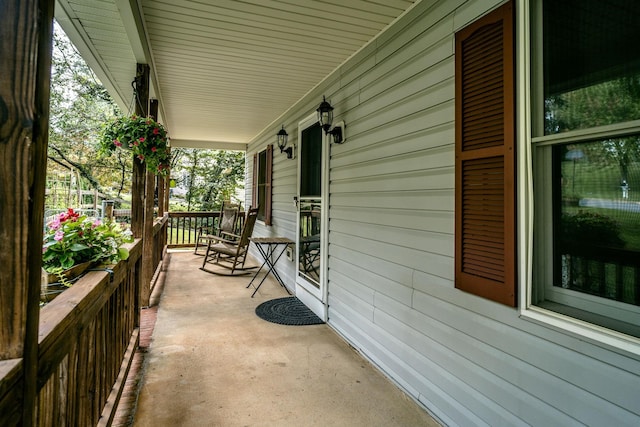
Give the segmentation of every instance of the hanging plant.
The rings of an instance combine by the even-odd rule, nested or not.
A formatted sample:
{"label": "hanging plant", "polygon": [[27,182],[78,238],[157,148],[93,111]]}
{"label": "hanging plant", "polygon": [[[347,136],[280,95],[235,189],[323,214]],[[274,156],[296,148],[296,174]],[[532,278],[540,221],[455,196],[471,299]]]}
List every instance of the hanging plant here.
{"label": "hanging plant", "polygon": [[102,151],[110,154],[119,148],[131,151],[138,160],[146,165],[147,170],[157,175],[167,176],[169,172],[170,155],[169,150],[169,139],[166,130],[162,125],[151,118],[133,115],[117,118],[106,125],[104,129],[101,141]]}

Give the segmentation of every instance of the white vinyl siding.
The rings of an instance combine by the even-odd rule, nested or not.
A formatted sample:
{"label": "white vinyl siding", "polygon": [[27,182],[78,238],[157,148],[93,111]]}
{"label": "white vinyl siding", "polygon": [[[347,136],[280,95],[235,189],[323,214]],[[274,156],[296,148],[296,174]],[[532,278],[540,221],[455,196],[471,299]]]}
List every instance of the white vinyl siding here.
{"label": "white vinyl siding", "polygon": [[[273,140],[282,123],[296,146],[297,123],[316,109],[324,94],[335,108],[335,120],[345,120],[347,139],[343,145],[331,145],[330,174],[328,272],[329,325],[415,399],[448,425],[539,425],[640,425],[640,360],[555,329],[520,318],[517,310],[454,289],[454,32],[501,4],[498,0],[469,1],[423,0],[407,15],[322,82],[250,144],[247,158]],[[296,162],[275,151],[273,175],[273,228],[256,227],[256,234],[270,233],[295,239]],[[287,283],[294,283],[295,263],[281,260],[277,266]]]}

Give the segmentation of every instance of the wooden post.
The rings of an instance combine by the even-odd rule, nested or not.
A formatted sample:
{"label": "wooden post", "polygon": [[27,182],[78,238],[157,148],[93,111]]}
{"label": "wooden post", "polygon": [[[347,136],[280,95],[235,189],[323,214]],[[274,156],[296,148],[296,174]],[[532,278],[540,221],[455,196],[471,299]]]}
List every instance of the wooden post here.
{"label": "wooden post", "polygon": [[[144,204],[143,200],[145,188],[146,167],[134,155],[133,164],[132,188],[131,193],[132,198],[131,205],[131,227],[134,238],[142,238],[144,225]],[[137,64],[135,99],[135,115],[146,117],[148,112],[149,66],[145,64]]]}
{"label": "wooden post", "polygon": [[158,121],[158,116],[159,104],[157,99],[151,99],[149,102],[149,117],[153,118],[156,121]]}
{"label": "wooden post", "polygon": [[0,164],[0,230],[6,250],[0,251],[0,321],[0,362],[10,359],[23,359],[21,381],[22,387],[13,388],[23,394],[14,397],[19,405],[0,412],[0,425],[14,424],[33,425],[35,411],[38,343],[39,301],[42,259],[42,237],[46,171],[46,156],[48,139],[49,93],[54,0],[5,0],[0,3],[0,42],[3,59],[0,63]]}
{"label": "wooden post", "polygon": [[[132,230],[134,237],[143,239],[142,269],[140,276],[140,298],[139,302],[141,307],[148,306],[150,294],[150,283],[152,275],[153,219],[154,175],[146,171],[146,166],[134,157],[134,166],[132,182]],[[146,117],[149,113],[149,66],[145,64],[137,64],[137,70],[135,84],[135,111],[136,115]],[[151,203],[151,213],[147,208]]]}
{"label": "wooden post", "polygon": [[144,198],[144,223],[143,236],[142,259],[142,272],[140,292],[140,304],[143,308],[149,306],[150,298],[150,285],[154,270],[153,260],[154,240],[153,232],[154,214],[155,175],[151,172],[146,172],[146,182]]}

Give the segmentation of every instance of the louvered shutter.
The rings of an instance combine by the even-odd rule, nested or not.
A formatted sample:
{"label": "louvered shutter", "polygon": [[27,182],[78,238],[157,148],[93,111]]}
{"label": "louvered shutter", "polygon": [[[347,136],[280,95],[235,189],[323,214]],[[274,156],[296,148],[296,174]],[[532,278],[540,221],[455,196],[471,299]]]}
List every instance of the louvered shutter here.
{"label": "louvered shutter", "polygon": [[510,2],[456,33],[455,57],[456,65],[456,233],[455,284],[457,288],[511,306],[516,304],[515,174],[514,89],[513,6]]}
{"label": "louvered shutter", "polygon": [[264,219],[265,225],[272,225],[272,186],[273,152],[273,145],[268,145],[266,152],[266,167],[265,190],[265,215]]}
{"label": "louvered shutter", "polygon": [[258,155],[257,153],[253,155],[253,164],[252,187],[252,207],[258,207]]}

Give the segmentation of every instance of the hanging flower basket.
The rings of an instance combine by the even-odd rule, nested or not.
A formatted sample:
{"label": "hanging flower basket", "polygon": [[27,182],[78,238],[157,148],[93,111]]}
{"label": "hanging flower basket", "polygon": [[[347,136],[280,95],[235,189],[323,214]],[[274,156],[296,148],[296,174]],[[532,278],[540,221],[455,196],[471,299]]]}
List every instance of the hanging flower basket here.
{"label": "hanging flower basket", "polygon": [[117,149],[123,149],[131,151],[140,162],[145,164],[147,170],[157,175],[166,176],[169,172],[170,157],[169,148],[169,140],[166,130],[162,125],[151,118],[134,115],[116,118],[105,126],[101,141],[101,147],[102,151],[110,154]]}

